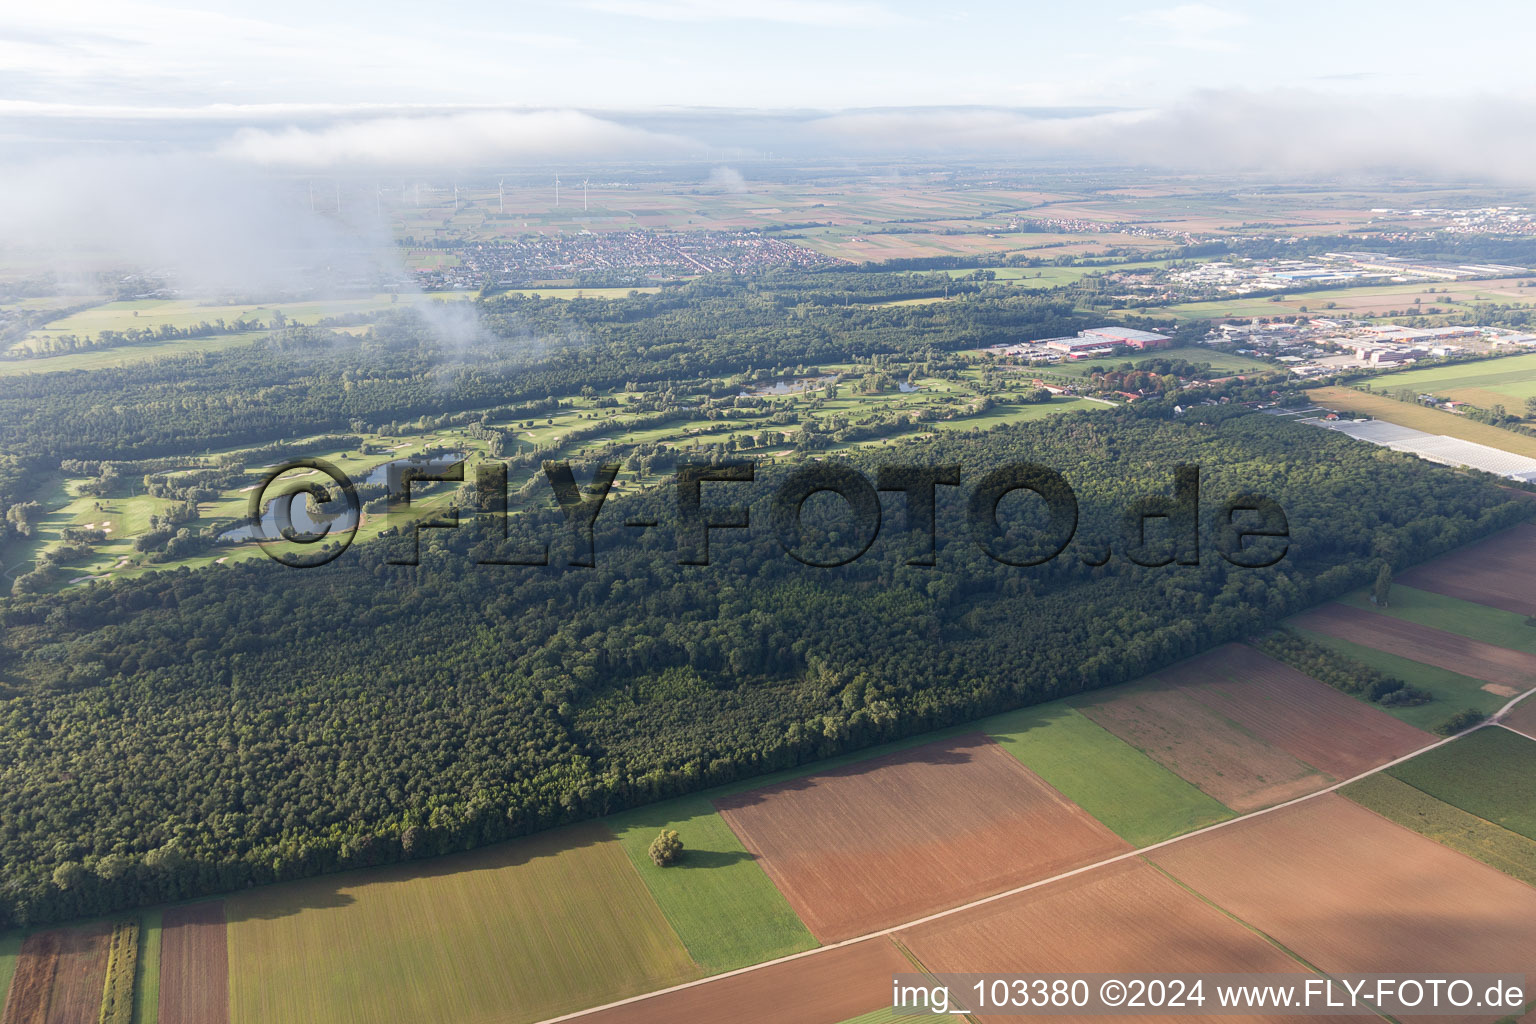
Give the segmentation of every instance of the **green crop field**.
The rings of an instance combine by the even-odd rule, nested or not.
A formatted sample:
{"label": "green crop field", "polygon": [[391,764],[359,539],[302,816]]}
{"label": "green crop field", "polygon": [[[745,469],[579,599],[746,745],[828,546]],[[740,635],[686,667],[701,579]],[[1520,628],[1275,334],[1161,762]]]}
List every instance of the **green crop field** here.
{"label": "green crop field", "polygon": [[24,933],[17,931],[0,935],[0,1007],[3,1005],[16,969],[18,956],[24,937]]}
{"label": "green crop field", "polygon": [[1491,405],[1495,401],[1507,402],[1512,411],[1522,410],[1525,398],[1536,396],[1536,354],[1525,354],[1456,365],[1431,367],[1388,374],[1372,380],[1373,389],[1391,391],[1401,387],[1454,399],[1459,398],[1481,406]]}
{"label": "green crop field", "polygon": [[1509,698],[1483,690],[1484,681],[1418,662],[1381,650],[1287,624],[1296,633],[1317,644],[1353,658],[1383,673],[1429,692],[1435,697],[1432,702],[1416,706],[1396,707],[1377,704],[1373,705],[1418,728],[1431,732],[1458,712],[1470,708],[1489,715],[1504,706]]}
{"label": "green crop field", "polygon": [[134,994],[134,1024],[157,1024],[160,974],[161,929],[163,912],[157,909],[144,912],[140,922],[140,946]]}
{"label": "green crop field", "polygon": [[984,723],[987,733],[1014,757],[1129,843],[1141,847],[1232,817],[1230,810],[1067,705],[1059,702],[1000,715]]}
{"label": "green crop field", "polygon": [[1047,368],[1047,372],[1087,377],[1092,366],[1110,368],[1129,362],[1135,365],[1145,360],[1167,358],[1181,360],[1196,364],[1207,363],[1215,370],[1242,373],[1272,371],[1278,368],[1254,359],[1198,346],[1182,346],[1168,349],[1156,350],[1122,356],[1110,356],[1094,359],[1086,359],[1063,363]]}
{"label": "green crop field", "polygon": [[[817,943],[780,893],[705,796],[692,796],[632,810],[607,820],[640,877],[694,959],[708,973],[727,971],[814,947]],[[648,858],[648,846],[662,828],[676,829],[685,846],[683,856],[672,866],[660,869]]]}
{"label": "green crop field", "polygon": [[74,370],[88,370],[122,367],[166,356],[196,352],[213,352],[251,344],[265,338],[268,332],[261,330],[187,339],[181,338],[45,357],[0,360],[0,379],[34,374]]}
{"label": "green crop field", "polygon": [[1343,795],[1389,819],[1453,849],[1458,850],[1529,884],[1536,885],[1536,841],[1511,831],[1435,798],[1388,774],[1377,773],[1341,789]]}
{"label": "green crop field", "polygon": [[1358,591],[1340,599],[1344,603],[1422,625],[1455,633],[1479,641],[1536,654],[1536,626],[1527,625],[1525,617],[1515,613],[1431,592],[1394,584],[1391,588],[1387,606],[1379,608],[1370,603],[1366,590]]}
{"label": "green crop field", "polygon": [[840,1024],[915,1024],[920,1021],[930,1021],[934,1019],[934,1013],[912,1014],[904,1013],[893,1008],[886,1007],[842,1022]]}
{"label": "green crop field", "polygon": [[1389,770],[1392,775],[1417,789],[1472,814],[1531,839],[1536,839],[1536,742],[1500,727],[1486,727]]}
{"label": "green crop field", "polygon": [[324,877],[249,890],[227,900],[232,1024],[264,1024],[269,1021],[440,1020],[529,1022],[690,980],[701,974],[608,829],[591,823],[436,860]]}

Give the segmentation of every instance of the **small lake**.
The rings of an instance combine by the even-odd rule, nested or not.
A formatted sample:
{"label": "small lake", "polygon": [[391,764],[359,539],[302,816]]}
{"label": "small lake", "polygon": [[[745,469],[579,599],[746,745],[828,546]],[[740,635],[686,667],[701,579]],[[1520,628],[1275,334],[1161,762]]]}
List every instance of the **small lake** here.
{"label": "small lake", "polygon": [[766,397],[796,394],[828,385],[836,379],[834,375],[782,381],[750,391],[739,392],[742,397]]}
{"label": "small lake", "polygon": [[[262,516],[260,529],[249,522],[221,533],[217,538],[219,542],[230,543],[281,538],[282,534],[278,519],[279,509],[285,509],[290,518],[293,529],[301,534],[318,533],[330,523],[332,535],[343,533],[356,527],[356,516],[350,512],[345,499],[334,482],[323,473],[314,473],[314,480],[334,494],[333,500],[311,511],[312,498],[304,494],[295,494],[271,500]],[[463,452],[429,456],[410,456],[386,462],[374,467],[356,484],[388,485],[391,469],[420,468],[432,473],[443,472],[464,458]]]}

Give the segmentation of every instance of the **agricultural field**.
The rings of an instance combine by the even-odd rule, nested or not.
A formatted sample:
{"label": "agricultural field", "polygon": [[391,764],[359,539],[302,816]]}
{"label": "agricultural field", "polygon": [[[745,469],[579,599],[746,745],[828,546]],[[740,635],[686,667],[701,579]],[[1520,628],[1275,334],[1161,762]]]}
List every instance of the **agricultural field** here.
{"label": "agricultural field", "polygon": [[1397,580],[1411,587],[1493,607],[1520,616],[1536,616],[1536,593],[1530,583],[1536,576],[1536,525],[1521,524],[1473,544],[1462,547],[1402,574]]}
{"label": "agricultural field", "polygon": [[1494,694],[1509,699],[1536,686],[1536,655],[1473,640],[1457,634],[1342,604],[1335,603],[1302,613],[1288,621],[1300,628],[1398,654],[1408,659],[1484,680]]}
{"label": "agricultural field", "polygon": [[1413,830],[1446,846],[1475,858],[1517,879],[1536,886],[1536,841],[1502,827],[1427,794],[1383,771],[1356,782],[1339,791],[1346,797],[1396,823]]}
{"label": "agricultural field", "polygon": [[1293,621],[1286,625],[1314,643],[1360,662],[1386,675],[1428,692],[1434,698],[1426,704],[1402,706],[1377,706],[1383,711],[1417,728],[1432,732],[1465,708],[1491,715],[1508,702],[1508,698],[1489,689],[1496,684],[1416,661],[1379,649],[1297,627]]}
{"label": "agricultural field", "polygon": [[98,1019],[107,972],[108,949],[113,927],[104,921],[86,925],[33,933],[22,943],[1,1019],[6,1024],[90,1024]]}
{"label": "agricultural field", "polygon": [[992,740],[1065,796],[1135,847],[1142,847],[1230,818],[1231,811],[1065,703],[1058,702],[1000,715],[982,723]]}
{"label": "agricultural field", "polygon": [[1527,697],[1514,707],[1503,719],[1504,724],[1526,736],[1536,739],[1536,699]]}
{"label": "agricultural field", "polygon": [[[1525,616],[1487,605],[1394,582],[1385,607],[1371,604],[1367,590],[1357,591],[1340,599],[1341,603],[1363,610],[1375,612],[1424,626],[1448,631],[1485,643],[1536,654],[1536,625],[1528,624]],[[1504,553],[1518,541],[1516,536],[1505,535]],[[1530,526],[1519,526],[1516,531],[1530,530]],[[1463,554],[1470,549],[1462,549],[1454,554]]]}
{"label": "agricultural field", "polygon": [[1432,743],[1434,738],[1279,662],[1246,645],[1234,644],[1223,646],[1185,663],[1188,678],[1200,678],[1203,699],[1209,708],[1273,746],[1337,778],[1350,778]]}
{"label": "agricultural field", "polygon": [[1218,351],[1203,346],[1184,346],[1138,353],[1132,355],[1067,361],[1048,367],[1049,373],[1086,377],[1093,366],[1117,366],[1125,362],[1138,363],[1146,359],[1168,359],[1183,360],[1193,364],[1207,363],[1217,371],[1228,371],[1233,374],[1272,372],[1276,367],[1256,359]]}
{"label": "agricultural field", "polygon": [[153,909],[144,912],[140,921],[140,944],[134,993],[134,1004],[133,1017],[135,1024],[158,1024],[161,937],[163,917],[163,910]]}
{"label": "agricultural field", "polygon": [[[604,826],[592,822],[433,861],[346,873],[246,891],[228,899],[231,1024],[261,1024],[276,1020],[368,1021],[381,1020],[452,1020],[458,1022],[529,1022],[677,984],[702,974],[622,850]],[[163,961],[170,961],[170,933],[167,929]]]}
{"label": "agricultural field", "polygon": [[1329,386],[1311,389],[1306,392],[1311,401],[1320,407],[1359,414],[1430,433],[1458,438],[1527,457],[1536,457],[1536,438],[1475,421],[1463,416],[1411,402],[1404,402],[1379,394],[1372,394],[1350,387]]}
{"label": "agricultural field", "polygon": [[716,807],[814,934],[822,943],[849,938],[1127,850],[1131,847],[983,735],[971,733],[715,800]]}
{"label": "agricultural field", "polygon": [[[1108,865],[899,932],[898,937],[929,972],[1018,972],[1023,964],[1030,972],[1134,974],[1255,972],[1305,974],[1309,968],[1139,858]],[[1160,1015],[1159,1020],[1207,1020],[1197,1016]]]}
{"label": "agricultural field", "polygon": [[32,374],[123,367],[167,356],[185,354],[193,345],[198,352],[214,352],[259,342],[268,336],[267,330],[238,332],[191,339],[181,338],[56,355],[21,359],[0,359],[0,380],[22,378]]}
{"label": "agricultural field", "polygon": [[160,973],[158,983],[158,1020],[167,1024],[226,1024],[230,1019],[230,962],[225,901],[207,901],[166,909],[162,915],[160,945]]}
{"label": "agricultural field", "polygon": [[1163,847],[1150,855],[1153,864],[1319,970],[1330,973],[1395,973],[1422,962],[1442,971],[1525,972],[1536,959],[1536,890],[1474,859],[1395,824],[1334,792]]}
{"label": "agricultural field", "polygon": [[1485,727],[1389,770],[1392,776],[1429,795],[1525,837],[1536,841],[1536,741],[1502,728]]}
{"label": "agricultural field", "polygon": [[[780,893],[705,796],[699,795],[642,807],[605,820],[636,871],[696,963],[708,974],[726,971],[809,949],[817,944]],[[647,855],[649,844],[662,829],[676,829],[686,844],[679,862],[666,868],[657,867]]]}
{"label": "agricultural field", "polygon": [[1162,310],[1182,319],[1268,317],[1306,313],[1343,316],[1358,319],[1385,319],[1421,315],[1419,310],[1437,307],[1449,314],[1469,312],[1479,305],[1515,306],[1536,301],[1536,292],[1524,286],[1527,279],[1505,278],[1489,280],[1458,282],[1387,283],[1353,287],[1292,291],[1279,296],[1235,297],[1175,304]]}
{"label": "agricultural field", "polygon": [[[1079,698],[1075,703],[1087,717],[1236,812],[1243,813],[1310,793],[1327,786],[1331,778],[1324,772],[1260,738],[1210,705],[1205,690],[1220,669],[1200,656],[1154,674],[1140,682]],[[1331,738],[1341,746],[1348,743],[1347,737],[1334,732]],[[1253,699],[1266,700],[1256,689]]]}
{"label": "agricultural field", "polygon": [[1399,388],[1408,388],[1418,393],[1429,393],[1445,399],[1468,402],[1486,409],[1500,403],[1513,412],[1524,411],[1526,398],[1536,397],[1536,354],[1523,354],[1467,363],[1401,371],[1371,379],[1372,386],[1378,390],[1393,391]]}
{"label": "agricultural field", "polygon": [[858,1019],[891,1004],[890,978],[893,973],[912,971],[913,965],[889,938],[882,936],[819,952],[814,955],[656,995],[621,1006],[580,1015],[576,1020],[583,1024],[677,1024],[697,1021],[712,1024],[835,1024]]}

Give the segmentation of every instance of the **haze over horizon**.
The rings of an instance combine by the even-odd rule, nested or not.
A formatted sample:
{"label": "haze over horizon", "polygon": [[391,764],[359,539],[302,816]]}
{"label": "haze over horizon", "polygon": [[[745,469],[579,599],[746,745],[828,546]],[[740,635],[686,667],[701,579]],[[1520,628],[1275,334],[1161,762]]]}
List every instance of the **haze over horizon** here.
{"label": "haze over horizon", "polygon": [[1457,25],[1501,24],[1501,32],[1446,31],[1444,10],[1424,3],[1396,4],[1392,19],[1355,6],[1306,1],[1281,7],[1240,0],[1184,3],[1120,0],[1087,7],[990,4],[962,12],[905,2],[759,3],[724,6],[688,0],[585,0],[574,7],[462,5],[443,18],[349,2],[319,10],[283,0],[253,13],[228,2],[193,10],[165,3],[77,1],[54,6],[8,9],[0,18],[0,131],[8,163],[66,154],[175,153],[299,171],[639,159],[866,158],[943,152],[946,156],[1069,157],[1197,168],[1332,173],[1392,169],[1523,178],[1536,105],[1521,43],[1536,26],[1536,8],[1488,0],[1458,6]]}

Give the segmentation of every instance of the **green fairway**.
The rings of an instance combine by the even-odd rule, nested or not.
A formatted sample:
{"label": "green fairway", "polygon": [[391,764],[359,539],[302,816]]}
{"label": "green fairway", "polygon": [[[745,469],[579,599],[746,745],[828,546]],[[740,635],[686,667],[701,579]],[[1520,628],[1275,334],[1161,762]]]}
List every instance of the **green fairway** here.
{"label": "green fairway", "polygon": [[1474,640],[1536,654],[1536,627],[1527,624],[1524,616],[1504,610],[1393,583],[1386,607],[1377,607],[1370,602],[1367,590],[1361,590],[1341,598],[1341,602],[1426,626],[1458,634]]}
{"label": "green fairway", "polygon": [[[696,962],[708,973],[718,973],[811,948],[817,944],[781,894],[705,796],[691,796],[629,811],[607,820],[640,877]],[[648,857],[648,846],[662,828],[677,829],[684,844],[684,853],[676,864],[659,869]]]}
{"label": "green fairway", "polygon": [[1433,797],[1391,775],[1378,772],[1339,791],[1345,796],[1387,818],[1451,848],[1471,856],[1531,885],[1536,885],[1536,841],[1492,823]]}
{"label": "green fairway", "polygon": [[160,962],[162,910],[152,910],[144,913],[140,923],[140,944],[134,993],[134,1024],[157,1024],[160,975]]}
{"label": "green fairway", "polygon": [[1312,642],[1353,658],[1381,672],[1431,693],[1435,700],[1424,705],[1399,707],[1371,704],[1418,728],[1431,732],[1458,712],[1470,708],[1489,715],[1503,707],[1509,698],[1483,690],[1484,681],[1418,662],[1380,650],[1287,624],[1289,628]]}
{"label": "green fairway", "polygon": [[1067,705],[1059,702],[1004,714],[983,722],[988,735],[1018,760],[1121,837],[1136,846],[1145,846],[1233,817],[1230,810]]}
{"label": "green fairway", "polygon": [[1392,775],[1423,792],[1526,837],[1536,840],[1536,742],[1500,727],[1486,727],[1389,770]]}
{"label": "green fairway", "polygon": [[592,822],[450,857],[250,889],[227,900],[231,1024],[265,1024],[272,1021],[493,1021],[522,1024],[683,982],[701,975],[608,829]]}

